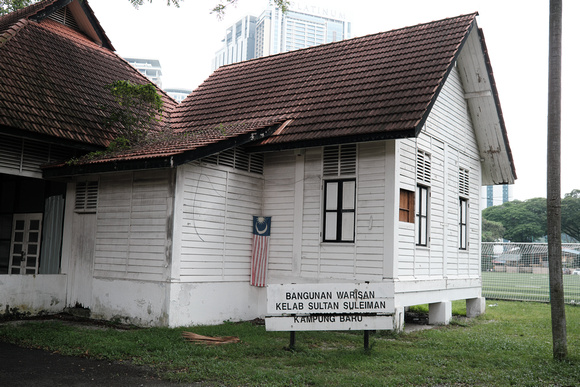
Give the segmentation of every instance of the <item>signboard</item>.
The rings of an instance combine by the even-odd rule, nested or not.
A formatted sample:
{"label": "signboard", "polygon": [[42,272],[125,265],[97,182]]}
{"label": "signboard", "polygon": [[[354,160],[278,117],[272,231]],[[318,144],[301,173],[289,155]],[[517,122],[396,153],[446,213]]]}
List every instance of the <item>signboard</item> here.
{"label": "signboard", "polygon": [[267,294],[267,305],[266,330],[275,331],[331,330],[362,330],[393,329],[394,302],[392,285],[384,283],[340,283],[338,284],[296,284],[268,285]]}

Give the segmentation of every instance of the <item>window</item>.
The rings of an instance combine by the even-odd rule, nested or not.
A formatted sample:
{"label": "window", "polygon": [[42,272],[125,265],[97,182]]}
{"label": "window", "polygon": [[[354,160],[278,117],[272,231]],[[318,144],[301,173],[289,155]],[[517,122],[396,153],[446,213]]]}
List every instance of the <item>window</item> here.
{"label": "window", "polygon": [[422,184],[417,185],[417,190],[415,196],[415,231],[416,245],[421,246],[428,246],[429,238],[428,234],[429,230],[429,220],[428,216],[429,206],[429,186],[431,183],[431,155],[423,150],[417,150],[417,163],[416,167],[417,175],[417,181]]}
{"label": "window", "polygon": [[417,156],[417,180],[426,184],[431,184],[431,155],[424,151],[418,149]]}
{"label": "window", "polygon": [[75,211],[82,213],[92,213],[96,212],[97,207],[98,191],[98,181],[85,181],[83,182],[77,182],[76,186],[75,205]]}
{"label": "window", "polygon": [[469,170],[463,168],[459,168],[459,250],[466,250],[468,246],[467,231],[468,233],[468,209],[469,187]]}
{"label": "window", "polygon": [[326,242],[354,242],[355,228],[355,200],[356,184],[354,179],[346,180],[325,180],[324,193],[325,198],[324,203],[324,213],[323,240]]}
{"label": "window", "polygon": [[416,245],[421,246],[428,246],[428,201],[429,191],[427,187],[419,185],[417,188],[415,199],[415,204],[416,214],[415,225]]}
{"label": "window", "polygon": [[466,250],[468,245],[467,239],[468,221],[468,200],[464,198],[460,198],[459,201],[460,205],[459,212],[459,249]]}
{"label": "window", "polygon": [[407,222],[410,223],[414,223],[414,205],[415,203],[414,192],[402,189],[400,191],[400,198],[399,221]]}

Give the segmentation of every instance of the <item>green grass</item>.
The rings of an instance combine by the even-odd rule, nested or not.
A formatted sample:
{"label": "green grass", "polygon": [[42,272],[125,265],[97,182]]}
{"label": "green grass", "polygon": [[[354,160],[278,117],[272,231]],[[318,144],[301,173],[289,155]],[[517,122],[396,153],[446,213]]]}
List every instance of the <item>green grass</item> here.
{"label": "green grass", "polygon": [[[448,385],[499,386],[580,385],[580,307],[567,306],[569,360],[553,361],[552,354],[549,304],[502,301],[488,302],[487,314],[478,318],[428,330],[399,334],[382,330],[371,336],[371,351],[363,350],[363,332],[297,332],[296,350],[288,351],[289,332],[266,332],[263,326],[256,326],[249,323],[227,323],[217,326],[203,326],[171,329],[161,328],[121,330],[73,325],[60,321],[29,321],[17,324],[9,323],[0,325],[0,340],[75,356],[85,356],[151,366],[166,379],[183,382],[203,382],[240,386],[288,386],[292,385],[329,386]],[[183,341],[181,334],[184,330],[210,336],[238,336],[242,343],[213,347]],[[454,303],[454,313],[464,313],[464,303]]]}
{"label": "green grass", "polygon": [[[549,302],[549,274],[504,273],[506,272],[482,272],[482,292],[484,297],[488,298],[508,300],[521,300],[530,301]],[[576,275],[564,275],[563,280],[564,286],[565,302],[573,304],[580,303],[580,276]]]}

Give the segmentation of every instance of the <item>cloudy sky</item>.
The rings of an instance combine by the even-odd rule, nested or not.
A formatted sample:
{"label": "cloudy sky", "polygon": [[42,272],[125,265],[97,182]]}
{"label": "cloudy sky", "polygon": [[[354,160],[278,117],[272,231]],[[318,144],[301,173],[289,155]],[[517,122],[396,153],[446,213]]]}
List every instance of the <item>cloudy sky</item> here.
{"label": "cloudy sky", "polygon": [[[535,197],[546,197],[546,166],[549,0],[395,0],[299,0],[302,4],[316,5],[344,12],[352,24],[353,37],[370,34],[479,11],[478,23],[484,32],[495,76],[518,177],[514,189],[514,199],[524,200]],[[185,0],[180,8],[166,7],[166,0],[156,0],[135,10],[128,0],[88,0],[119,55],[159,59],[163,70],[163,87],[168,88],[195,88],[210,75],[213,56],[220,47],[226,28],[247,14],[258,16],[268,4],[268,0],[239,0],[238,6],[229,8],[224,19],[220,21],[209,12],[219,0]],[[580,186],[580,124],[574,113],[580,103],[580,78],[576,73],[580,67],[580,23],[575,20],[580,13],[580,0],[564,0],[563,57],[562,167],[562,195]]]}

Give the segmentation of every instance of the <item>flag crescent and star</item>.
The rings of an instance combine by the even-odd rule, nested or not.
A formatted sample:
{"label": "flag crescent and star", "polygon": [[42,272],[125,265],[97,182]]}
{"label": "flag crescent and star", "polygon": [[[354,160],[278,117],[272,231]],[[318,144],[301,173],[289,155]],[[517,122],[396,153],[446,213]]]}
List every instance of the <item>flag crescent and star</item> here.
{"label": "flag crescent and star", "polygon": [[269,241],[271,225],[271,217],[257,216],[253,216],[253,230],[251,268],[251,285],[261,287],[266,286],[266,280],[268,257]]}

